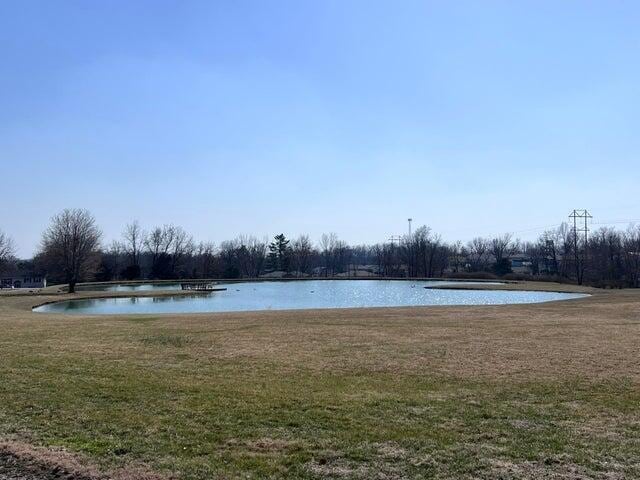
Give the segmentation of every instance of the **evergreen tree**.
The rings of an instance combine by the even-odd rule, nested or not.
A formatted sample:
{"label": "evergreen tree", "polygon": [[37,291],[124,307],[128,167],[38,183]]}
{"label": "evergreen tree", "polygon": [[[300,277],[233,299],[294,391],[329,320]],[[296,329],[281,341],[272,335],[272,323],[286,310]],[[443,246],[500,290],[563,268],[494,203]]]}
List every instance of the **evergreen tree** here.
{"label": "evergreen tree", "polygon": [[284,234],[279,234],[274,237],[274,241],[269,244],[269,263],[272,269],[282,271],[289,272],[290,266],[290,249],[289,244],[290,240],[287,239]]}

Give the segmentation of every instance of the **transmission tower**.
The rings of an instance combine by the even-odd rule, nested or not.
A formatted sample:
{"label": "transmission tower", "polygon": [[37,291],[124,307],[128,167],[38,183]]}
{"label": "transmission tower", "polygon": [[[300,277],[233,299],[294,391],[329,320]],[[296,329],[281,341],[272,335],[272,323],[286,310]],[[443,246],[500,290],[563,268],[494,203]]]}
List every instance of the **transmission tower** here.
{"label": "transmission tower", "polygon": [[[578,284],[582,284],[584,269],[584,264],[586,260],[588,243],[588,220],[593,218],[591,214],[586,209],[582,210],[574,209],[572,213],[569,215],[569,219],[573,220],[573,229],[574,251],[576,270],[576,277]],[[584,243],[584,249],[582,261],[580,261],[580,257],[578,249],[578,238],[580,233],[583,233]],[[578,224],[583,222],[583,226]]]}
{"label": "transmission tower", "polygon": [[397,242],[399,246],[402,239],[403,238],[399,235],[392,235],[389,239],[389,240],[393,246],[395,243],[396,242]]}
{"label": "transmission tower", "polygon": [[[585,245],[587,244],[588,238],[588,220],[593,218],[591,214],[586,210],[578,210],[574,209],[572,213],[568,217],[573,220],[574,246],[577,245],[578,233],[583,233]],[[583,220],[583,226],[578,227],[578,222],[579,218]]]}

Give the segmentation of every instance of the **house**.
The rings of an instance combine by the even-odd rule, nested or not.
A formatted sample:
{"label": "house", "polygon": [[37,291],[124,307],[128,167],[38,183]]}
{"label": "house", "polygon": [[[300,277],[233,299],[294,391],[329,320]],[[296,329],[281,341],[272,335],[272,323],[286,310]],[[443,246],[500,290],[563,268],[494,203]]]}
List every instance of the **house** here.
{"label": "house", "polygon": [[43,288],[47,286],[46,276],[37,273],[32,270],[17,270],[17,271],[0,275],[0,288]]}

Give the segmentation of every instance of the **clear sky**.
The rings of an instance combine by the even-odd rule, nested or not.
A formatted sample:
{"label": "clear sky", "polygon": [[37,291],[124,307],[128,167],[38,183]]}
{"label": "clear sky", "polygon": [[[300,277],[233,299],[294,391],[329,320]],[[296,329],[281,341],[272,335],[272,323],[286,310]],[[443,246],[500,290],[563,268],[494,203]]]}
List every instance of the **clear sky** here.
{"label": "clear sky", "polygon": [[364,1],[52,1],[4,0],[0,6],[0,228],[15,238],[21,256],[31,256],[50,217],[65,207],[85,207],[95,214],[107,241],[117,237],[125,223],[137,217],[144,226],[178,223],[199,239],[218,242],[241,233],[264,235],[334,232],[351,243],[376,242],[406,231],[406,217],[430,226],[448,240],[514,231],[524,238],[537,235],[541,227],[562,222],[573,208],[589,208],[597,221],[640,219],[640,3],[633,1],[494,2]]}

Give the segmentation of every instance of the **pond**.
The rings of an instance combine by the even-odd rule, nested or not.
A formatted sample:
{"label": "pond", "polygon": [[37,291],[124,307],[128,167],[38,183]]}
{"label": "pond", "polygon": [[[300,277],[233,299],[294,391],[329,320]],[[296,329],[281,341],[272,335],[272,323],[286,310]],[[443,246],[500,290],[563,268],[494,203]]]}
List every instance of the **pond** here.
{"label": "pond", "polygon": [[450,284],[454,282],[379,280],[310,280],[306,281],[281,281],[234,283],[225,285],[229,290],[192,295],[179,295],[159,297],[131,297],[69,300],[45,305],[35,308],[34,312],[92,314],[137,314],[192,313],[275,310],[380,307],[456,305],[493,305],[535,303],[578,298],[588,296],[583,294],[525,291],[473,290],[452,290],[424,288],[436,285]]}

